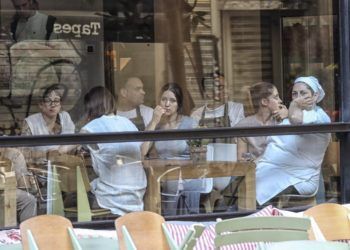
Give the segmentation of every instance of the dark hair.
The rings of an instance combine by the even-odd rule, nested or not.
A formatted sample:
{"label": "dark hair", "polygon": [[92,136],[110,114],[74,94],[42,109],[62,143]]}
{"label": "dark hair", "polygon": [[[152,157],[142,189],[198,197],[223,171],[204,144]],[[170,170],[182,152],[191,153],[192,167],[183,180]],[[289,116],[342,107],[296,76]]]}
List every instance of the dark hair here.
{"label": "dark hair", "polygon": [[54,92],[60,96],[61,102],[62,100],[63,102],[67,95],[67,87],[65,85],[61,84],[53,84],[46,88],[44,92],[43,91],[42,100],[43,100],[48,97],[50,93]]}
{"label": "dark hair", "polygon": [[249,89],[251,101],[253,105],[255,111],[256,113],[259,109],[260,105],[262,99],[267,98],[272,94],[275,87],[272,83],[264,82],[259,82],[254,84],[249,88]]}
{"label": "dark hair", "polygon": [[100,117],[103,115],[107,115],[112,113],[115,114],[116,112],[116,101],[114,97],[109,90],[104,87],[100,86],[98,86],[91,89],[90,90],[84,97],[85,112],[88,120],[92,120]]}
{"label": "dark hair", "polygon": [[176,83],[167,83],[162,87],[160,93],[160,97],[164,92],[169,91],[170,91],[175,95],[176,101],[177,99],[178,108],[177,112],[180,114],[182,113],[183,105],[183,93],[181,87]]}

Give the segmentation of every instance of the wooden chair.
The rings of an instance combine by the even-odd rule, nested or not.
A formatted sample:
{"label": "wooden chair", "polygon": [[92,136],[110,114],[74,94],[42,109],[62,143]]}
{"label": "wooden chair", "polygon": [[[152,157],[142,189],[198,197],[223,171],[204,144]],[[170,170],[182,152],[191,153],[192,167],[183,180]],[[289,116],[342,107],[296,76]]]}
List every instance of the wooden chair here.
{"label": "wooden chair", "polygon": [[72,223],[67,219],[61,216],[53,215],[41,215],[29,219],[25,221],[20,224],[20,230],[22,241],[22,245],[24,250],[33,250],[38,249],[42,250],[49,249],[61,249],[59,250],[81,249],[80,245],[76,238],[72,229]]}
{"label": "wooden chair", "polygon": [[313,218],[314,218],[319,228],[324,236],[326,240],[343,240],[350,239],[350,231],[349,212],[346,208],[341,205],[337,204],[329,203],[323,203],[306,210],[304,214]]}
{"label": "wooden chair", "polygon": [[195,224],[191,226],[180,245],[176,244],[166,226],[164,218],[160,215],[152,212],[145,211],[143,212],[132,212],[116,219],[115,224],[121,250],[122,249],[132,250],[143,249],[161,249],[182,250],[189,250],[193,249],[197,242],[197,240],[202,234],[205,228],[203,224]]}
{"label": "wooden chair", "polygon": [[136,249],[148,249],[152,250],[155,249],[160,250],[165,249],[169,249],[167,241],[165,236],[162,230],[162,225],[165,221],[163,217],[156,213],[145,211],[141,212],[132,212],[124,215],[120,217],[115,220],[115,226],[119,242],[120,249],[124,250],[127,249],[132,249],[130,245],[126,245],[126,243],[131,241],[126,240],[124,236],[122,227],[124,226],[127,230],[131,236],[133,242]]}
{"label": "wooden chair", "polygon": [[271,242],[293,240],[308,240],[308,234],[307,230],[310,229],[311,225],[310,219],[306,218],[285,217],[279,216],[274,217],[268,216],[270,217],[244,217],[225,220],[217,222],[215,228],[216,236],[214,240],[216,249],[226,245],[248,242]]}
{"label": "wooden chair", "polygon": [[185,236],[181,244],[179,245],[178,246],[172,238],[171,235],[166,226],[165,223],[162,223],[163,232],[165,233],[167,240],[171,250],[192,250],[195,246],[199,237],[201,236],[204,231],[205,227],[204,225],[200,224],[193,224],[188,231]]}
{"label": "wooden chair", "polygon": [[289,241],[273,243],[269,244],[270,243],[261,243],[257,246],[256,250],[282,250],[280,249],[287,250],[303,249],[312,250],[350,250],[350,248],[349,244],[337,242],[327,242],[313,241],[307,240],[309,241]]}
{"label": "wooden chair", "polygon": [[318,190],[318,188],[315,192],[309,195],[295,194],[283,194],[278,197],[277,208],[291,207],[302,206],[315,206],[316,204],[316,197]]}
{"label": "wooden chair", "polygon": [[6,227],[7,226],[17,226],[16,199],[16,177],[15,172],[12,167],[12,162],[8,159],[4,157],[0,157],[0,208],[1,206],[0,213],[0,226]]}
{"label": "wooden chair", "polygon": [[[53,200],[53,210],[55,214],[63,214],[60,211],[64,210],[64,213],[75,214],[77,215],[77,220],[80,222],[87,221],[91,221],[93,217],[107,215],[111,214],[110,210],[101,208],[97,209],[91,209],[88,199],[87,192],[90,191],[90,187],[89,180],[84,162],[84,161],[81,157],[72,155],[59,155],[52,158],[52,165],[59,175],[60,180],[59,187],[56,183],[56,186],[52,189],[55,190],[55,194],[59,194],[61,192],[58,190],[69,192],[73,191],[77,192],[77,207],[63,208],[62,196],[58,197]],[[68,168],[67,172],[64,172],[65,168]],[[61,166],[58,170],[57,166]],[[74,185],[71,185],[73,181]]]}

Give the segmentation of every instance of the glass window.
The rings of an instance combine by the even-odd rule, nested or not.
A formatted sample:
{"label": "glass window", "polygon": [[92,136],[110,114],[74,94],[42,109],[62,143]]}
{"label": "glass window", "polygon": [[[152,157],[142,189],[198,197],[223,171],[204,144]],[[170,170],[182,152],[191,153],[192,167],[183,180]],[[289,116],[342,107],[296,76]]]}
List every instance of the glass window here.
{"label": "glass window", "polygon": [[[9,181],[18,204],[11,204],[11,224],[1,226],[11,226],[24,219],[14,211],[22,199],[31,200],[33,209],[23,216],[55,212],[74,220],[92,220],[89,216],[79,216],[69,207],[77,207],[77,190],[83,190],[83,197],[91,209],[102,209],[102,218],[110,218],[111,214],[122,214],[143,209],[158,212],[165,216],[197,215],[206,213],[254,211],[270,204],[285,208],[307,205],[328,201],[340,202],[340,157],[336,123],[340,124],[339,111],[342,102],[340,95],[339,1],[323,0],[300,1],[296,0],[279,1],[183,0],[164,1],[158,0],[106,0],[102,1],[86,0],[67,1],[37,0],[2,0],[0,22],[0,130],[3,136],[19,139],[6,142],[1,149],[3,172],[15,172],[16,183]],[[277,188],[270,186],[269,178],[287,180]],[[281,165],[289,166],[288,170],[277,169]]]}

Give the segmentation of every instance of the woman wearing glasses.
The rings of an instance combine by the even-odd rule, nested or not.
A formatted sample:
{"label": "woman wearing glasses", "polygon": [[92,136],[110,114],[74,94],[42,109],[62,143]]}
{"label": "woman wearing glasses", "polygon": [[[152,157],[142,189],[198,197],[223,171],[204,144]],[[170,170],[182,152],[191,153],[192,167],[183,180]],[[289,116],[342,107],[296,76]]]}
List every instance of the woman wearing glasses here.
{"label": "woman wearing glasses", "polygon": [[[67,91],[64,85],[60,84],[53,84],[44,91],[42,98],[39,104],[40,113],[36,113],[25,118],[23,124],[21,134],[24,135],[48,135],[69,134],[73,134],[75,131],[75,126],[70,116],[66,111],[62,111],[61,108],[62,108],[61,103],[63,101]],[[53,145],[49,146],[41,146],[36,148],[36,150],[48,151],[49,150],[57,150],[62,153],[66,152],[71,150],[72,146],[64,146]]]}

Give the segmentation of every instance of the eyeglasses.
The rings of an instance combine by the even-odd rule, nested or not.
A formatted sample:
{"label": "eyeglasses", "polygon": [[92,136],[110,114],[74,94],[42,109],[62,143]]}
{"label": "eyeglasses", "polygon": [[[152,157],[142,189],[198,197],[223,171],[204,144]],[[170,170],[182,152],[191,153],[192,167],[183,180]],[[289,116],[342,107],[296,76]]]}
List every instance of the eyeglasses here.
{"label": "eyeglasses", "polygon": [[59,99],[53,99],[55,100],[48,99],[44,99],[44,103],[49,106],[58,106],[61,102],[61,100]]}

